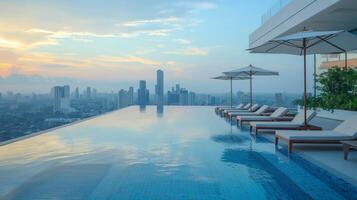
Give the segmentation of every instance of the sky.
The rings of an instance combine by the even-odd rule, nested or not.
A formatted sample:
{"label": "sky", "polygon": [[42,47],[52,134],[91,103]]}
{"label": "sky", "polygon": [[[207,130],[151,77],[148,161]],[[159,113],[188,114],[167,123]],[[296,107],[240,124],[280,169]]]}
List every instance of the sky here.
{"label": "sky", "polygon": [[[59,84],[69,84],[73,87],[91,86],[103,91],[114,91],[131,86],[138,87],[139,80],[147,80],[148,87],[152,90],[155,84],[157,68],[164,70],[166,91],[177,82],[192,91],[210,93],[220,93],[228,91],[229,82],[212,80],[209,77],[217,76],[222,72],[246,66],[250,64],[279,72],[279,77],[258,77],[254,79],[254,92],[302,92],[303,78],[302,57],[296,56],[251,54],[247,51],[249,40],[249,34],[260,26],[262,14],[275,3],[275,0],[196,0],[184,1],[162,0],[67,0],[59,1],[37,0],[1,0],[0,8],[0,91],[35,92],[48,92],[52,86]],[[236,90],[248,91],[248,81],[237,81],[234,85]],[[312,84],[312,75],[309,75],[309,90]]]}

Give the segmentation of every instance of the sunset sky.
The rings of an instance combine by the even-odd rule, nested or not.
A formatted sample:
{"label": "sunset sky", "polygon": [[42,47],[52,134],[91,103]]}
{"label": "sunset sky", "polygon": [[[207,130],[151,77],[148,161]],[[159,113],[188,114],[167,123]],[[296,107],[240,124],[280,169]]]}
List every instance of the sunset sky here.
{"label": "sunset sky", "polygon": [[[265,92],[287,91],[302,92],[302,58],[297,56],[263,55],[250,55],[247,51],[249,34],[259,27],[262,14],[274,4],[275,0],[203,0],[181,1],[159,0],[70,0],[57,1],[41,0],[1,0],[0,6],[0,91],[12,90],[22,92],[46,92],[55,84],[67,84],[83,87],[87,85],[106,91],[122,89],[131,85],[137,87],[139,79],[146,79],[151,90],[154,85],[156,68],[165,71],[166,86],[170,86],[177,82],[191,90],[198,92],[223,92],[227,90],[228,83],[208,79],[222,72],[250,64],[280,72],[280,77],[260,77],[255,80],[256,91]],[[242,81],[235,85],[246,92],[248,81]]]}

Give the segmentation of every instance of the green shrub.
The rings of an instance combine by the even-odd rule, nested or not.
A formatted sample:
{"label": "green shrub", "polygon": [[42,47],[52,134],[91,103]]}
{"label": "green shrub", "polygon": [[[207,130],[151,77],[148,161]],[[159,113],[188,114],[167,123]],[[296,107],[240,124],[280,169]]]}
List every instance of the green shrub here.
{"label": "green shrub", "polygon": [[[317,97],[312,97],[308,98],[307,104],[309,108],[314,108],[319,107],[326,110],[332,110],[337,109],[350,110],[357,111],[357,71],[350,68],[346,69],[346,68],[340,69],[342,68],[333,67],[327,71],[317,76],[318,88],[319,93]],[[298,100],[297,102],[299,105],[303,105],[303,100]]]}

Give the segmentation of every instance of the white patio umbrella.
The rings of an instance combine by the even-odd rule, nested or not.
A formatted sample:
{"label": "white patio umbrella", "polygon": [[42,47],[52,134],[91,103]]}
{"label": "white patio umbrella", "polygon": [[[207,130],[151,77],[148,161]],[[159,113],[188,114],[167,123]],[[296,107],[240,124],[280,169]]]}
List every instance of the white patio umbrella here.
{"label": "white patio umbrella", "polygon": [[211,79],[222,80],[230,80],[230,106],[233,107],[233,94],[232,96],[233,89],[232,84],[233,80],[246,80],[250,78],[246,76],[232,76],[222,75],[220,76],[214,77]]}
{"label": "white patio umbrella", "polygon": [[224,72],[222,73],[228,76],[248,76],[250,80],[250,111],[251,109],[253,104],[252,101],[252,77],[255,76],[266,76],[275,75],[279,75],[279,73],[277,72],[264,69],[250,65],[249,66],[226,72]]}
{"label": "white patio umbrella", "polygon": [[[357,49],[357,35],[354,34],[347,31],[305,31],[277,38],[270,41],[260,46],[248,50],[252,53],[268,53],[285,54],[300,55],[304,55],[304,122],[304,126],[307,130],[307,123],[306,114],[307,110],[306,106],[307,102],[306,75],[306,55],[311,54],[323,54],[340,53],[344,53]],[[345,66],[347,67],[347,60],[346,58]]]}

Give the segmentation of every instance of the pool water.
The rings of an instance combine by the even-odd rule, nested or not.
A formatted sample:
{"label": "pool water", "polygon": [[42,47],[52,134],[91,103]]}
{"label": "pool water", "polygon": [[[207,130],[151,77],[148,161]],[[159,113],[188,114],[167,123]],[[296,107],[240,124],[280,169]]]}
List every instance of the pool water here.
{"label": "pool water", "polygon": [[[146,199],[181,200],[216,199],[356,199],[355,186],[339,187],[339,183],[331,183],[331,177],[328,182],[316,175],[319,168],[309,166],[299,158],[289,157],[281,150],[275,148],[274,144],[263,138],[255,138],[245,130],[240,130],[215,115],[213,107],[179,107],[169,106],[162,109],[150,106],[145,109],[133,106],[82,122],[9,144],[0,147],[0,199],[91,199],[95,200],[108,199]],[[336,181],[346,183],[336,177]]]}

